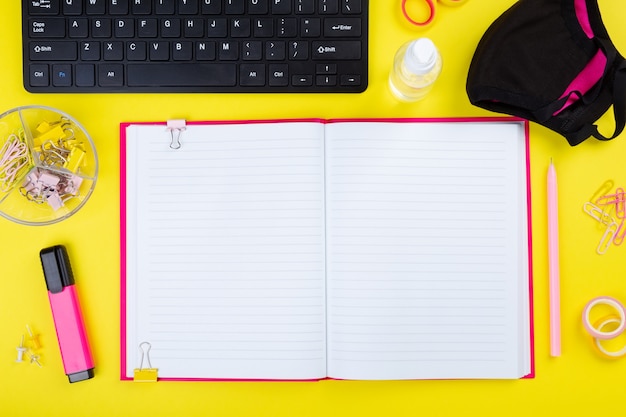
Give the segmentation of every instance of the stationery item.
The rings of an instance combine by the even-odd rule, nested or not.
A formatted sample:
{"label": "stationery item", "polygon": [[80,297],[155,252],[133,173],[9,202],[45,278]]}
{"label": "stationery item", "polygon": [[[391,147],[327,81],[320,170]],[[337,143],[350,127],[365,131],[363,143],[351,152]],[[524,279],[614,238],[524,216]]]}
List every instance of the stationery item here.
{"label": "stationery item", "polygon": [[121,379],[130,381],[141,360],[138,344],[149,342],[151,361],[158,364],[159,380],[249,379],[306,380],[325,378],[351,379],[516,378],[533,375],[528,123],[513,118],[491,119],[411,119],[287,120],[188,122],[177,149],[170,149],[171,134],[165,123],[126,123],[121,125]]}
{"label": "stationery item", "polygon": [[16,362],[23,362],[23,357],[25,353],[26,353],[28,349],[25,347],[24,342],[24,337],[23,334],[21,338],[20,345],[16,348],[17,350],[17,355]]}
{"label": "stationery item", "polygon": [[603,233],[595,252],[602,255],[607,252],[611,245],[618,246],[622,244],[626,233],[626,227],[625,223],[626,213],[626,199],[623,187],[618,187],[612,194],[613,181],[607,180],[596,192],[590,201],[583,203],[583,211],[595,219],[602,228]]}
{"label": "stationery item", "polygon": [[407,6],[408,0],[402,0],[401,6],[402,12],[405,18],[412,24],[420,27],[424,27],[430,25],[434,21],[436,14],[436,1],[449,6],[456,6],[461,4],[466,0],[420,0],[416,3],[425,4],[428,8],[428,13],[427,18],[421,21],[416,20],[412,17],[412,13],[409,12]]}
{"label": "stationery item", "polygon": [[[134,382],[157,382],[158,378],[158,369],[152,367],[150,360],[149,353],[151,346],[148,342],[142,342],[139,347],[141,354],[141,359],[140,364],[138,368],[134,370]],[[147,368],[144,368],[144,361],[147,365]]]}
{"label": "stationery item", "polygon": [[[589,301],[583,309],[582,320],[583,326],[587,332],[592,336],[595,346],[600,353],[610,358],[618,358],[626,355],[626,346],[618,350],[609,350],[603,345],[603,341],[611,340],[616,338],[623,334],[626,327],[626,311],[622,303],[613,297],[605,296],[600,296]],[[601,318],[592,324],[591,312],[599,306],[608,307],[612,313]],[[612,330],[604,330],[609,327]]]}
{"label": "stationery item", "polygon": [[[467,94],[472,104],[493,111],[522,117],[540,124],[564,136],[570,145],[574,146],[592,136],[600,140],[608,140],[617,137],[622,131],[626,122],[626,62],[612,42],[605,28],[596,0],[566,0],[559,2],[551,0],[519,0],[503,13],[487,30],[478,45],[469,68],[467,80]],[[610,136],[603,136],[595,123],[613,105],[615,130]]]}
{"label": "stationery item", "polygon": [[94,377],[94,365],[75,287],[73,275],[67,252],[64,246],[58,245],[40,250],[40,256],[47,287],[52,312],[65,371],[70,383],[86,380]]}
{"label": "stationery item", "polygon": [[552,159],[548,168],[547,183],[548,223],[549,276],[550,318],[550,352],[551,356],[556,357],[560,356],[561,352],[560,304],[560,282],[559,259],[558,218],[558,202],[557,179],[555,168]]}

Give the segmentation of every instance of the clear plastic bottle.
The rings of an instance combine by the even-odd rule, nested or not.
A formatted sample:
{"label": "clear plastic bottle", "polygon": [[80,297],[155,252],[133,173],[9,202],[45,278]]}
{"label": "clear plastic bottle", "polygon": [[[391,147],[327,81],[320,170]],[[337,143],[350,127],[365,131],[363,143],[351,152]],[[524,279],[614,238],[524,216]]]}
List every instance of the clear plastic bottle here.
{"label": "clear plastic bottle", "polygon": [[431,89],[442,69],[442,59],[438,50],[432,41],[427,38],[420,38],[406,43],[400,47],[395,56],[392,69],[389,78],[389,85],[392,92],[399,99],[405,101],[416,101],[422,99]]}

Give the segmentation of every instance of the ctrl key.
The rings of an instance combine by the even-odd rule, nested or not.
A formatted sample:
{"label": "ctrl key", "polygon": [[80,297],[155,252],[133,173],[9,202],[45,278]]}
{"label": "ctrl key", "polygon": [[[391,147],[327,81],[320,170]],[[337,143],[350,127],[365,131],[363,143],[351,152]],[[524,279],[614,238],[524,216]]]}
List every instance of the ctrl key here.
{"label": "ctrl key", "polygon": [[29,67],[29,85],[33,87],[45,87],[49,86],[50,80],[49,68],[47,64],[31,64]]}

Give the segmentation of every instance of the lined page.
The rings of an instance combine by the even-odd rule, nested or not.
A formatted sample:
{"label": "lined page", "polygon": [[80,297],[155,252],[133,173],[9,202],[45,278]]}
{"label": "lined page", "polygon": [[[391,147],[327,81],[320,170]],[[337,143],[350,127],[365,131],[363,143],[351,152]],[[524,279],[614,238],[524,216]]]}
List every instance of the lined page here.
{"label": "lined page", "polygon": [[326,376],[325,339],[323,125],[318,123],[256,124],[217,124],[188,126],[181,139],[182,147],[176,151],[169,148],[170,136],[164,126],[132,125],[127,129],[127,316],[126,375],[132,378],[133,370],[141,365],[140,342],[151,343],[150,360],[161,378],[307,379]]}
{"label": "lined page", "polygon": [[529,373],[529,289],[526,173],[524,125],[516,122],[488,123],[365,123],[333,123],[327,126],[327,240],[329,375],[336,378],[358,379],[519,378]]}

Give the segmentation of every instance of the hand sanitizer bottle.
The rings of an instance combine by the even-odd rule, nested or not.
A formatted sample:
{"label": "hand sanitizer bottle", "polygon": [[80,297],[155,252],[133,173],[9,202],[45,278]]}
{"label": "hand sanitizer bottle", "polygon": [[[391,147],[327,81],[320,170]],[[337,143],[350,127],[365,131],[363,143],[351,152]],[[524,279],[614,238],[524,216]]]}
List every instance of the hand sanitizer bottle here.
{"label": "hand sanitizer bottle", "polygon": [[389,78],[389,85],[392,92],[398,99],[405,101],[416,101],[422,99],[431,89],[442,69],[442,58],[433,42],[427,38],[419,38],[419,39],[408,42],[400,47],[395,56],[393,66]]}

